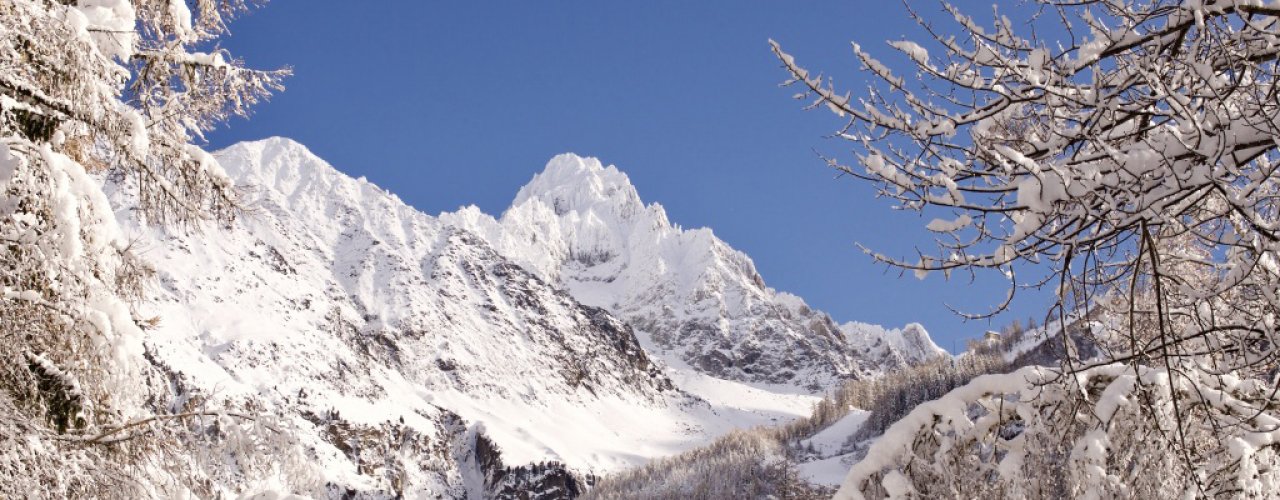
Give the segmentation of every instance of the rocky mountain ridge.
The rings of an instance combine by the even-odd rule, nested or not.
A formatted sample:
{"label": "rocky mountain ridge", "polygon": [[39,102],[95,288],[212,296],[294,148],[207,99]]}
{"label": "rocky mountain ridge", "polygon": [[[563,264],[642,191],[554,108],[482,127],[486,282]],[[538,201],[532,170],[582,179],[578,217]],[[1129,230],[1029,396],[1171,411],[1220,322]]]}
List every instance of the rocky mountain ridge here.
{"label": "rocky mountain ridge", "polygon": [[[500,220],[471,209],[431,218],[366,180],[347,177],[294,141],[277,138],[235,145],[216,154],[227,174],[246,189],[247,214],[231,226],[164,231],[134,222],[127,189],[113,189],[113,200],[139,254],[157,270],[153,298],[135,314],[158,319],[146,341],[148,357],[174,388],[164,411],[185,411],[199,400],[276,416],[290,431],[307,472],[283,471],[263,488],[369,497],[493,495],[497,490],[561,491],[572,477],[617,470],[699,445],[734,428],[774,423],[805,414],[816,397],[803,394],[840,378],[874,375],[928,355],[930,343],[922,329],[908,342],[873,332],[852,335],[796,297],[767,288],[749,259],[703,230],[686,231],[670,224],[659,205],[644,206],[623,173],[585,158],[559,156],[523,190]],[[859,346],[876,349],[877,359],[864,358]],[[506,463],[501,473],[484,467]]]}
{"label": "rocky mountain ridge", "polygon": [[641,336],[649,338],[662,357],[671,357],[716,377],[747,382],[792,385],[819,392],[844,378],[874,376],[945,352],[934,344],[918,324],[902,330],[838,325],[824,312],[813,310],[801,298],[768,287],[749,257],[716,237],[710,229],[684,229],[670,222],[661,204],[644,204],[626,174],[595,159],[566,154],[557,156],[518,193],[510,207],[497,219],[472,206],[440,217],[443,222],[480,234],[501,252],[550,282],[559,284],[584,304],[605,308],[635,327]]}

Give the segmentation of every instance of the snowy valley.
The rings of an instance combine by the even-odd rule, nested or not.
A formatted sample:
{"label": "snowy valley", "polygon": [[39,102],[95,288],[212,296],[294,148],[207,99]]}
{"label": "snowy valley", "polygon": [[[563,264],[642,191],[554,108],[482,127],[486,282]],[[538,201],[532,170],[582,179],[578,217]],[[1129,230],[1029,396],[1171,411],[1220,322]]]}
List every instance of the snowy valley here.
{"label": "snowy valley", "polygon": [[[230,226],[170,232],[137,224],[129,210],[129,186],[117,186],[115,204],[139,254],[158,270],[155,296],[139,313],[159,320],[146,341],[148,356],[178,388],[165,410],[184,411],[194,395],[278,415],[296,431],[300,444],[317,462],[315,486],[380,496],[489,495],[500,487],[475,457],[477,435],[495,444],[507,466],[555,462],[579,477],[610,474],[702,445],[735,429],[783,424],[808,414],[821,395],[843,380],[875,377],[945,355],[917,324],[898,330],[856,323],[840,325],[794,296],[768,288],[748,258],[706,231],[674,227],[658,204],[644,205],[624,174],[593,159],[561,154],[517,194],[511,208],[495,219],[472,207],[434,217],[422,214],[378,186],[346,176],[291,140],[275,138],[233,146],[215,155],[229,176],[246,189],[249,212]],[[418,436],[420,455],[391,451],[402,435]],[[363,443],[355,445],[339,429],[363,429]],[[276,486],[291,491],[299,487],[281,475]],[[435,449],[449,450],[447,459],[425,459]]]}

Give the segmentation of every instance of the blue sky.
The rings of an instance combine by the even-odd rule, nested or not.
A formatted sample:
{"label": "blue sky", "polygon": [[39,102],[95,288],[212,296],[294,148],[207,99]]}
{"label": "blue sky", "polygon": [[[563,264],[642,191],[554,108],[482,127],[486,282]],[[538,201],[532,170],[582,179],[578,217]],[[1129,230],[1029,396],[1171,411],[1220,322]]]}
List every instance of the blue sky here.
{"label": "blue sky", "polygon": [[[769,285],[801,296],[839,321],[856,320],[894,326],[921,321],[942,347],[953,350],[991,325],[959,320],[943,304],[981,311],[1001,301],[1005,292],[999,281],[929,278],[922,281],[876,264],[855,249],[855,241],[892,255],[913,255],[912,247],[931,242],[920,215],[893,211],[866,183],[838,178],[815,157],[814,150],[849,158],[847,146],[827,138],[842,122],[827,112],[807,111],[779,84],[786,76],[767,48],[772,37],[811,69],[822,69],[853,90],[863,88],[848,43],[855,40],[890,62],[903,60],[882,42],[920,34],[897,2],[844,1],[644,2],[359,2],[324,0],[276,0],[231,24],[232,36],[220,44],[255,67],[293,66],[287,90],[256,110],[256,115],[210,135],[211,148],[274,135],[295,138],[347,174],[366,177],[431,215],[474,203],[488,213],[500,214],[521,187],[555,154],[568,151],[596,157],[627,172],[646,202],[661,202],[673,221],[687,227],[709,226],[723,240],[752,256]],[[1015,313],[997,318],[998,324],[1043,313],[1044,299],[1017,302]],[[958,2],[979,19],[987,19],[991,3]],[[938,15],[937,3],[915,7],[928,16]]]}

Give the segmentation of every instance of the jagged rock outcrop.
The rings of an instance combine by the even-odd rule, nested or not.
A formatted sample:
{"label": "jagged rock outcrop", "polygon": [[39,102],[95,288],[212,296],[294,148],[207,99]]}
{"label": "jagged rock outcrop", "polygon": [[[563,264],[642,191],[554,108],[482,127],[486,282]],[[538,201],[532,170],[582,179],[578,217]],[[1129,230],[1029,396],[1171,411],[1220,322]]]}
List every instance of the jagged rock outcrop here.
{"label": "jagged rock outcrop", "polygon": [[942,356],[950,356],[947,352],[935,344],[923,326],[917,323],[911,323],[901,328],[887,329],[881,326],[857,322],[846,322],[839,327],[848,340],[855,359],[866,371],[886,372],[920,364],[930,359]]}
{"label": "jagged rock outcrop", "polygon": [[[670,222],[663,207],[656,203],[645,205],[626,174],[595,159],[566,154],[551,159],[546,168],[519,191],[509,209],[496,219],[472,207],[441,215],[442,221],[480,234],[503,253],[545,279],[562,286],[584,303],[605,308],[635,327],[662,353],[714,376],[736,380],[794,385],[819,390],[842,378],[872,375],[943,353],[918,326],[899,330],[853,330],[854,343],[827,314],[809,308],[801,298],[768,287],[749,257],[727,245],[708,229],[686,230]],[[868,358],[862,347],[870,348],[875,358]],[[891,338],[905,332],[904,339]]]}

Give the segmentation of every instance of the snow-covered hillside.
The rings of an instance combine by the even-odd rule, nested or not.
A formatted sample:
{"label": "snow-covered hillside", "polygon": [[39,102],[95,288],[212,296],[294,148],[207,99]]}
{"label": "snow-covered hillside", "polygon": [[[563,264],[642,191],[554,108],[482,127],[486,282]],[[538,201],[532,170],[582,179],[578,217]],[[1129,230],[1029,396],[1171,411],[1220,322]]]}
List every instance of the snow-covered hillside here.
{"label": "snow-covered hillside", "polygon": [[[607,472],[695,446],[736,427],[764,424],[805,414],[814,397],[775,393],[687,371],[674,371],[702,398],[675,388],[663,368],[652,362],[629,327],[604,310],[588,306],[498,253],[483,238],[414,210],[377,186],[345,176],[291,140],[273,139],[234,146],[218,154],[229,176],[247,187],[250,211],[233,226],[167,233],[137,225],[126,211],[120,217],[136,236],[135,247],[158,271],[156,297],[139,314],[160,319],[148,338],[150,356],[180,387],[172,410],[184,409],[192,393],[290,417],[319,460],[324,481],[359,491],[414,491],[448,495],[469,489],[464,457],[450,457],[449,447],[469,447],[467,426],[479,423],[510,465],[557,460],[579,471]],[[410,435],[425,444],[418,456],[384,453],[395,441]],[[120,206],[128,206],[127,189],[115,195]],[[350,444],[352,434],[362,436],[364,446]]]}
{"label": "snow-covered hillside", "polygon": [[[156,297],[139,314],[160,319],[147,340],[149,355],[177,387],[172,412],[189,407],[192,394],[286,417],[319,465],[317,473],[328,488],[451,496],[488,487],[477,451],[480,440],[498,445],[508,466],[556,460],[577,472],[607,473],[697,446],[736,428],[780,422],[806,415],[817,398],[810,393],[843,378],[873,374],[940,353],[922,329],[843,328],[796,297],[767,288],[749,258],[715,238],[709,230],[683,230],[669,223],[661,206],[644,204],[623,173],[592,160],[562,154],[519,193],[511,209],[497,220],[472,208],[434,218],[419,212],[379,187],[344,175],[291,140],[276,138],[233,146],[216,155],[232,180],[246,187],[247,214],[232,226],[170,232],[137,225],[125,210],[119,218],[138,236],[134,247],[158,270]],[[119,206],[128,206],[127,188],[114,195]]]}
{"label": "snow-covered hillside", "polygon": [[595,159],[566,154],[553,158],[545,169],[519,191],[510,208],[496,219],[473,206],[440,216],[442,221],[480,234],[503,254],[547,280],[560,285],[585,304],[605,308],[635,327],[640,336],[651,338],[659,356],[689,365],[706,374],[734,380],[800,386],[816,392],[843,378],[873,375],[943,353],[917,324],[902,331],[856,327],[842,329],[825,313],[811,309],[799,297],[769,288],[747,255],[728,246],[708,229],[683,229],[669,221],[664,208],[656,203],[645,205],[626,174]]}

